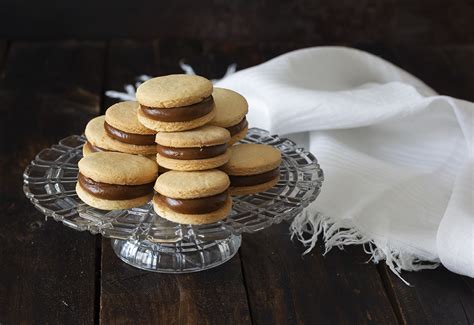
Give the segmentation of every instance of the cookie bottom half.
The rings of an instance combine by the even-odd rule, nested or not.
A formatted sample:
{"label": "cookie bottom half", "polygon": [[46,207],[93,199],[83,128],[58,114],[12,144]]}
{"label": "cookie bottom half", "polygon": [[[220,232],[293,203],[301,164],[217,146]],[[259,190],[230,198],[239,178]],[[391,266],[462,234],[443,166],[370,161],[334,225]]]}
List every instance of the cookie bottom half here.
{"label": "cookie bottom half", "polygon": [[156,213],[160,216],[168,220],[176,223],[185,224],[192,224],[196,225],[213,223],[221,220],[226,218],[231,211],[232,207],[232,200],[230,196],[229,196],[224,206],[217,210],[209,213],[201,214],[185,214],[176,212],[172,210],[167,206],[153,199],[153,206]]}
{"label": "cookie bottom half", "polygon": [[127,209],[141,206],[149,202],[153,194],[151,193],[148,195],[136,198],[125,200],[109,200],[98,198],[84,190],[77,182],[76,187],[76,192],[80,199],[87,204],[95,208],[105,210],[114,210]]}
{"label": "cookie bottom half", "polygon": [[212,169],[216,168],[223,165],[229,161],[231,154],[231,152],[227,149],[225,153],[221,155],[214,157],[205,159],[187,160],[174,159],[163,156],[159,154],[156,155],[156,160],[159,165],[171,170],[186,171],[196,171]]}
{"label": "cookie bottom half", "polygon": [[261,192],[263,192],[271,188],[277,184],[279,180],[279,176],[269,181],[264,183],[251,186],[244,186],[232,187],[232,185],[229,189],[230,194],[235,196],[244,195],[255,194]]}
{"label": "cookie bottom half", "polygon": [[153,130],[160,132],[167,132],[182,131],[194,129],[204,125],[210,121],[215,117],[215,108],[211,112],[203,116],[193,120],[181,122],[164,122],[151,119],[144,115],[140,109],[138,112],[138,120],[146,127]]}

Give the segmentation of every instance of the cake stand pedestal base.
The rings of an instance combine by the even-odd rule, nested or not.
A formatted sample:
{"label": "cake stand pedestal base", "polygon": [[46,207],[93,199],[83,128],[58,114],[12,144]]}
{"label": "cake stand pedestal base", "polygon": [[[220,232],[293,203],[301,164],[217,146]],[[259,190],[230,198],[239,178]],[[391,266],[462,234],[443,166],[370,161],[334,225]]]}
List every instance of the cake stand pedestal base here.
{"label": "cake stand pedestal base", "polygon": [[231,235],[230,237],[223,239],[211,241],[201,241],[197,240],[189,241],[182,241],[174,243],[155,243],[145,240],[141,241],[137,240],[132,241],[128,240],[124,240],[112,239],[112,247],[115,253],[121,260],[130,265],[144,270],[165,273],[185,273],[203,271],[220,265],[231,259],[237,252],[241,244],[241,236]]}

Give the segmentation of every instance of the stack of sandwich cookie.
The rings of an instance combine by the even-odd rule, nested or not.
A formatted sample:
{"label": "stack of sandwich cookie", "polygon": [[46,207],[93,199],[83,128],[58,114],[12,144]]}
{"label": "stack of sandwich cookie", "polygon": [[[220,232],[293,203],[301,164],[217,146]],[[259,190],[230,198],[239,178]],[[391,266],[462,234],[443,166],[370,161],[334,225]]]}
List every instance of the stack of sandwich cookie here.
{"label": "stack of sandwich cookie", "polygon": [[140,206],[148,202],[152,198],[153,192],[153,186],[158,174],[158,167],[155,162],[147,158],[141,156],[115,152],[98,152],[86,156],[80,160],[78,164],[79,168],[78,181],[76,185],[76,191],[80,199],[89,205],[99,209],[109,210],[124,209]]}
{"label": "stack of sandwich cookie", "polygon": [[156,154],[156,149],[154,140],[156,131],[148,129],[139,122],[137,117],[138,103],[133,101],[126,101],[117,103],[108,108],[105,114],[104,130],[108,137],[108,147],[112,148],[116,151],[133,154],[148,155],[152,155]]}
{"label": "stack of sandwich cookie", "polygon": [[170,171],[160,175],[156,181],[154,189],[157,193],[153,199],[153,204],[155,212],[164,218],[177,223],[188,224],[204,224],[216,222],[223,219],[230,213],[232,206],[232,200],[228,192],[229,183],[229,178],[224,172],[217,170],[208,170],[195,172]]}
{"label": "stack of sandwich cookie", "polygon": [[229,190],[232,195],[242,195],[253,194],[267,190],[276,185],[279,179],[279,167],[281,163],[281,154],[279,150],[271,146],[260,144],[239,144],[231,147],[231,158],[221,169],[229,175],[231,184]]}
{"label": "stack of sandwich cookie", "polygon": [[214,88],[213,94],[216,110],[216,115],[213,120],[208,124],[212,125],[222,127],[227,129],[231,135],[231,139],[228,144],[231,145],[239,141],[245,137],[248,131],[248,123],[246,119],[246,115],[248,111],[248,104],[244,97],[237,93],[231,90],[222,88]]}
{"label": "stack of sandwich cookie", "polygon": [[192,75],[169,75],[151,79],[145,82],[138,87],[136,94],[137,99],[140,104],[140,108],[138,112],[138,118],[141,123],[148,128],[157,131],[172,132],[193,129],[204,125],[213,119],[215,115],[214,101],[212,97],[213,86],[211,82],[205,78]]}
{"label": "stack of sandwich cookie", "polygon": [[155,140],[157,144],[156,148],[157,152],[156,159],[159,165],[171,170],[192,171],[205,170],[218,167],[226,163],[230,157],[230,152],[227,144],[230,139],[230,134],[226,129],[214,126],[204,126],[196,129],[180,132],[158,132]]}
{"label": "stack of sandwich cookie", "polygon": [[110,144],[109,138],[106,133],[104,128],[105,116],[99,116],[89,121],[85,129],[85,134],[87,141],[83,147],[83,155],[86,156],[90,154],[95,152],[110,151],[115,151]]}

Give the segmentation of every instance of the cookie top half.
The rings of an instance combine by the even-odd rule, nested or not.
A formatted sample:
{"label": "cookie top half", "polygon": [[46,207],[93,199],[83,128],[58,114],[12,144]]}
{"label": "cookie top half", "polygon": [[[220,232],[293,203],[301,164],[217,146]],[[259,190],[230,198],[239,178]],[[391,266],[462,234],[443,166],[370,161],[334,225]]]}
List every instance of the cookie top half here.
{"label": "cookie top half", "polygon": [[228,174],[236,176],[254,175],[270,171],[278,167],[281,162],[281,154],[279,150],[269,145],[257,144],[241,144],[239,145],[235,145],[229,148],[231,152],[231,157],[228,163],[220,168]]}
{"label": "cookie top half", "polygon": [[158,174],[158,167],[156,163],[150,159],[142,156],[135,155],[116,152],[96,152],[81,159],[78,164],[80,173],[89,178],[97,182],[121,185],[137,185],[146,184],[155,181]]}
{"label": "cookie top half", "polygon": [[157,133],[155,140],[159,145],[178,148],[186,148],[212,146],[227,143],[230,139],[230,135],[229,131],[223,128],[215,126],[209,126],[205,126],[190,130],[181,132],[161,132]]}
{"label": "cookie top half", "polygon": [[169,197],[179,199],[189,199],[207,197],[219,194],[225,191],[229,187],[230,183],[229,177],[223,171],[213,169],[215,170],[212,170],[188,172],[182,171],[170,171],[160,175],[156,181],[154,188],[159,194]]}
{"label": "cookie top half", "polygon": [[136,94],[136,98],[141,105],[157,108],[172,108],[186,106],[200,102],[212,94],[213,88],[212,82],[202,76],[179,74],[157,77],[146,81],[138,87]]}
{"label": "cookie top half", "polygon": [[138,134],[149,135],[157,132],[149,129],[144,126],[138,121],[137,112],[139,108],[137,101],[123,101],[115,104],[111,106],[106,110],[105,117],[105,121],[110,125],[115,128],[129,133]]}
{"label": "cookie top half", "polygon": [[110,141],[105,131],[104,126],[105,116],[101,115],[90,120],[86,126],[85,131],[85,135],[88,141],[93,145],[106,150],[114,151],[114,147],[110,146]]}
{"label": "cookie top half", "polygon": [[243,96],[236,92],[228,89],[222,88],[214,88],[213,95],[215,106],[216,111],[216,115],[212,121],[208,124],[226,128],[235,125],[241,121],[245,116],[248,112],[248,104],[246,100]]}

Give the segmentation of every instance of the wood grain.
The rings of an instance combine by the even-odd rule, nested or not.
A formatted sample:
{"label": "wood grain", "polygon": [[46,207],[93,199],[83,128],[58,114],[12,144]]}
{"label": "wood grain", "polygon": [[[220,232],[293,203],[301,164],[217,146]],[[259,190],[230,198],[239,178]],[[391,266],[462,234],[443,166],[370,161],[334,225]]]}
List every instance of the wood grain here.
{"label": "wood grain", "polygon": [[[105,324],[114,323],[138,323],[187,324],[242,324],[251,323],[239,257],[235,257],[224,265],[205,272],[177,275],[152,273],[133,268],[119,260],[110,247],[110,240],[104,238],[102,242],[101,305],[100,321]],[[134,80],[135,76],[145,73],[153,75],[161,74],[165,71],[179,72],[177,61],[173,64],[163,63],[159,54],[159,45],[145,42],[118,41],[111,43],[108,53],[107,78],[106,89],[115,89]],[[106,106],[114,101],[106,99]]]}
{"label": "wood grain", "polygon": [[0,254],[1,265],[0,270],[0,324],[32,323],[48,323],[57,324],[74,323],[89,324],[94,322],[95,266],[95,249],[96,237],[65,228],[62,224],[44,220],[44,216],[37,212],[21,191],[22,178],[21,174],[28,163],[40,149],[51,145],[67,135],[81,132],[85,121],[98,111],[102,76],[102,66],[105,47],[102,43],[76,42],[49,42],[45,43],[13,42],[10,47],[0,81],[0,129],[2,134],[0,144],[0,176],[0,219],[2,223]]}
{"label": "wood grain", "polygon": [[[387,289],[392,297],[393,302],[401,319],[404,324],[474,324],[474,292],[473,288],[467,285],[463,277],[450,272],[443,267],[433,270],[427,270],[415,273],[411,272],[405,272],[401,275],[413,286],[411,287],[406,285],[385,266],[381,266],[380,270],[387,284]],[[472,279],[464,278],[468,281],[472,281]]]}
{"label": "wood grain", "polygon": [[474,7],[470,1],[460,0],[449,1],[435,0],[408,1],[404,0],[359,0],[345,1],[305,0],[296,2],[288,0],[262,1],[226,1],[206,0],[195,2],[176,0],[172,2],[147,0],[135,5],[126,0],[100,1],[86,0],[74,3],[66,2],[50,3],[27,1],[4,0],[0,8],[0,37],[10,39],[63,39],[67,38],[86,39],[136,38],[143,39],[174,37],[216,41],[247,41],[253,44],[280,41],[310,42],[315,45],[349,42],[382,42],[396,45],[400,43],[419,44],[443,44],[450,43],[465,44],[474,40],[472,33],[473,26]]}
{"label": "wood grain", "polygon": [[241,249],[241,256],[248,293],[252,317],[254,324],[364,324],[369,323],[396,324],[397,320],[384,289],[382,282],[375,266],[364,262],[369,258],[358,248],[349,248],[344,251],[332,251],[324,257],[322,248],[319,244],[309,255],[301,256],[304,249],[297,241],[291,243],[288,223],[283,223],[256,234],[245,235]]}

